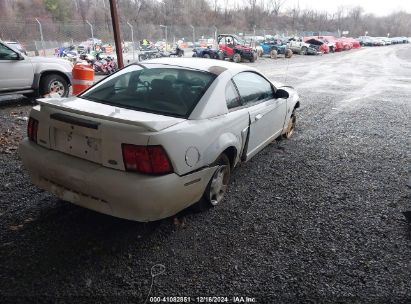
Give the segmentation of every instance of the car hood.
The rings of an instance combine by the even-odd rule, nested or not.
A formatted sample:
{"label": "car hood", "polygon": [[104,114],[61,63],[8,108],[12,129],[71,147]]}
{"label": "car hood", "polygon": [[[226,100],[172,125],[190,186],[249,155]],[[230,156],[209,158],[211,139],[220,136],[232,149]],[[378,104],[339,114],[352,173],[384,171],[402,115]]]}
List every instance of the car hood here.
{"label": "car hood", "polygon": [[68,64],[70,63],[66,60],[58,58],[40,57],[27,57],[29,58],[31,62],[36,63],[53,63],[64,64]]}
{"label": "car hood", "polygon": [[240,45],[236,45],[235,48],[241,50],[248,51],[252,51],[252,48],[246,46]]}
{"label": "car hood", "polygon": [[294,89],[294,87],[287,85],[284,84],[280,82],[271,80],[271,82],[274,86],[276,89],[283,88],[289,88]]}
{"label": "car hood", "polygon": [[310,39],[306,41],[305,42],[309,44],[316,45],[320,46],[324,44],[325,43],[321,41],[316,39]]}
{"label": "car hood", "polygon": [[139,126],[151,131],[160,131],[167,128],[182,122],[186,119],[172,117],[127,109],[95,102],[76,97],[71,97],[69,98],[45,98],[37,100],[40,105],[55,108],[73,113],[111,121]]}

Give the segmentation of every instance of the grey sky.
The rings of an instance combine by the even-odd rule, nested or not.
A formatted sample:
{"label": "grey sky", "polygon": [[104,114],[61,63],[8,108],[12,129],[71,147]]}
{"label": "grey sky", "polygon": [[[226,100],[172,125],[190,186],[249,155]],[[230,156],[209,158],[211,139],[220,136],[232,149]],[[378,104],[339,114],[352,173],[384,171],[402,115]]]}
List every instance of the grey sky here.
{"label": "grey sky", "polygon": [[339,6],[362,6],[366,13],[372,13],[379,16],[383,16],[402,9],[410,13],[411,13],[411,1],[407,0],[391,0],[387,1],[375,0],[337,0],[333,1],[327,0],[287,0],[285,6],[292,7],[299,2],[301,8],[313,8],[317,10],[323,10],[331,12],[335,12]]}
{"label": "grey sky", "polygon": [[[365,13],[372,13],[378,16],[383,16],[400,10],[404,10],[411,14],[411,0],[384,0],[386,1],[378,0],[286,0],[283,10],[293,7],[299,3],[301,9],[311,8],[317,10],[327,11],[331,13],[335,13],[339,6],[348,6],[346,7],[363,6]],[[236,3],[243,5],[248,2],[246,0],[227,0],[232,5]],[[220,0],[221,4],[226,2],[226,0]],[[270,0],[265,0],[267,4]]]}

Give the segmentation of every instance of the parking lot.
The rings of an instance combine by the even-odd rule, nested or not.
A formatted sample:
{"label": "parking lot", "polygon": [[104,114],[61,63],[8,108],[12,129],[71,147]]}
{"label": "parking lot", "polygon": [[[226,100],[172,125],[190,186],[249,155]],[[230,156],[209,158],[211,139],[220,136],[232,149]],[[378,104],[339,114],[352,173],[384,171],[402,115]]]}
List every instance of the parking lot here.
{"label": "parking lot", "polygon": [[[25,133],[27,115],[31,106],[27,101],[15,99],[0,106],[0,179],[0,293],[5,297],[3,303],[14,303],[20,300],[46,302],[57,297],[66,302],[88,302],[91,296],[100,298],[101,302],[128,302],[143,303],[149,295],[157,297],[190,296],[192,302],[199,302],[200,297],[227,297],[230,302],[236,296],[255,298],[256,303],[295,302],[407,302],[411,297],[410,265],[411,247],[411,229],[401,212],[411,209],[409,182],[411,119],[411,46],[407,44],[362,49],[322,56],[294,56],[291,60],[262,58],[250,64],[265,73],[269,78],[294,86],[301,96],[296,133],[292,139],[274,142],[250,161],[234,171],[227,197],[222,205],[203,213],[184,212],[175,218],[144,224],[117,219],[90,211],[59,200],[32,185],[19,159],[16,146]],[[164,265],[166,271],[153,278],[151,272],[156,264]]]}

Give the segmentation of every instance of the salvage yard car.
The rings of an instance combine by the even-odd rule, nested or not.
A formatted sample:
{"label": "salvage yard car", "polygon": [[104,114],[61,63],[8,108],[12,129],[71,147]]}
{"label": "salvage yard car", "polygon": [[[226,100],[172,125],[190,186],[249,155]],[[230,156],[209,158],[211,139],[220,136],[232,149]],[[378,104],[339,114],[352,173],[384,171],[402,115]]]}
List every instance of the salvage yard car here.
{"label": "salvage yard car", "polygon": [[194,58],[162,58],[131,65],[99,82],[78,96],[65,99],[38,99],[39,105],[31,110],[28,125],[28,137],[20,145],[20,156],[34,183],[62,199],[99,212],[122,218],[140,221],[153,221],[171,216],[195,203],[202,209],[218,205],[222,200],[229,184],[231,171],[239,162],[249,160],[277,137],[289,137],[293,134],[296,121],[296,110],[299,106],[299,96],[292,87],[270,81],[256,70],[247,66],[228,62]]}
{"label": "salvage yard car", "polygon": [[4,43],[0,42],[0,95],[16,94],[20,94],[37,97],[46,95],[52,92],[66,98],[69,94],[69,90],[71,83],[71,78],[73,65],[69,62],[63,59],[40,57],[28,57]]}

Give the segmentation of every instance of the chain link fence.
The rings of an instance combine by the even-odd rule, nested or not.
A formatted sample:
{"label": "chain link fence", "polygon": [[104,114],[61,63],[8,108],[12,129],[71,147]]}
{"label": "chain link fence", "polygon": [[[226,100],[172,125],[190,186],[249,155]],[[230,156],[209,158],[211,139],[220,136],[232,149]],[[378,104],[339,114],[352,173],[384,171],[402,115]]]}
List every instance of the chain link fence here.
{"label": "chain link fence", "polygon": [[[37,20],[33,18],[22,20],[0,19],[0,38],[4,41],[16,41],[22,44],[25,49],[29,52],[29,55],[45,55],[50,56],[54,54],[56,48],[69,45],[77,46],[90,38],[95,38],[101,40],[103,44],[109,44],[114,45],[114,37],[110,18],[104,22],[93,23],[86,20],[82,20],[67,22],[56,22],[48,20]],[[143,24],[120,22],[121,39],[126,42],[130,49],[138,49],[138,42],[143,39],[147,39],[154,42],[167,40],[168,44],[172,45],[179,41],[195,43],[203,39],[215,39],[217,34],[222,33],[235,34],[249,41],[254,39],[255,36],[262,37],[269,35],[288,36],[313,34],[313,32],[302,32],[298,33],[286,32],[281,32],[275,29],[244,29],[227,26],[222,28],[218,28],[213,26],[201,27],[194,27],[190,25],[175,25]],[[327,34],[336,35],[336,33],[320,33]],[[134,40],[134,45],[130,44]]]}

